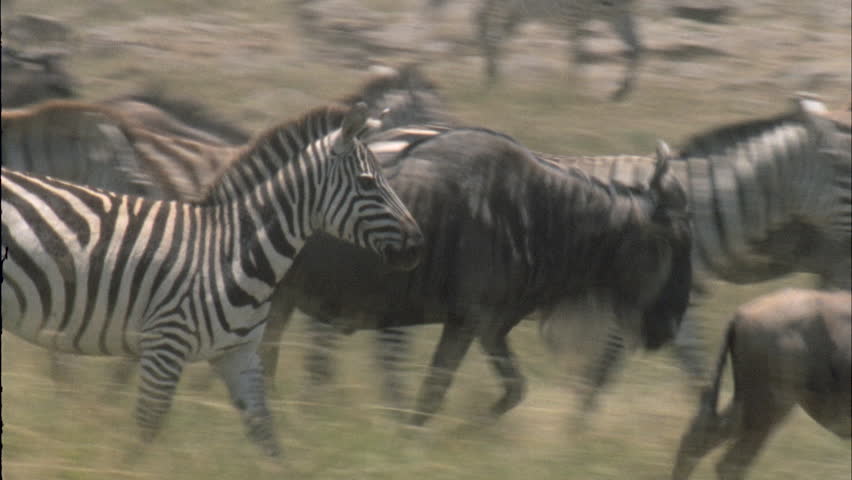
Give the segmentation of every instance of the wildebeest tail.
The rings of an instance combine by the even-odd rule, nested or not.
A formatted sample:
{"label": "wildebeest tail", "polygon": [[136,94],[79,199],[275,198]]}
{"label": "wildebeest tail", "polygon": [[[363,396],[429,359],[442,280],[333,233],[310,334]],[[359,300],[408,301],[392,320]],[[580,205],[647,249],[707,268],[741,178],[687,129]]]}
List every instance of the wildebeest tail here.
{"label": "wildebeest tail", "polygon": [[735,333],[735,321],[731,321],[727,327],[719,354],[712,384],[702,393],[701,400],[702,409],[706,409],[716,416],[718,409],[718,403],[721,384],[721,380],[723,376],[729,353],[733,355],[732,347],[733,348]]}

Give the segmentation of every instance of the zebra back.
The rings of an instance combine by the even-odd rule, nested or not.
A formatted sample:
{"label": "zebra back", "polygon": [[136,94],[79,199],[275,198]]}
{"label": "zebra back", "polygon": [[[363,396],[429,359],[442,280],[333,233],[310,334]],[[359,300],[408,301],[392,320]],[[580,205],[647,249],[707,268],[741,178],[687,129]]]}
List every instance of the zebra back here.
{"label": "zebra back", "polygon": [[202,188],[207,186],[227,168],[239,149],[222,143],[212,144],[184,137],[165,134],[148,128],[134,117],[122,114],[107,106],[78,102],[52,101],[27,109],[2,111],[3,162],[6,167],[61,179],[121,193],[143,195],[153,198],[178,199],[196,201],[201,199]]}

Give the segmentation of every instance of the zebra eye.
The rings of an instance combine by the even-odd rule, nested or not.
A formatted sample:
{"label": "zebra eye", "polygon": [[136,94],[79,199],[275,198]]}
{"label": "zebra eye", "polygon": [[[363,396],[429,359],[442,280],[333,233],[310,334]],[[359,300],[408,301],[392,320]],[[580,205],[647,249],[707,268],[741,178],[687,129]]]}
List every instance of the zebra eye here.
{"label": "zebra eye", "polygon": [[376,179],[374,175],[367,173],[363,173],[358,175],[357,179],[359,186],[362,190],[371,190],[376,188]]}

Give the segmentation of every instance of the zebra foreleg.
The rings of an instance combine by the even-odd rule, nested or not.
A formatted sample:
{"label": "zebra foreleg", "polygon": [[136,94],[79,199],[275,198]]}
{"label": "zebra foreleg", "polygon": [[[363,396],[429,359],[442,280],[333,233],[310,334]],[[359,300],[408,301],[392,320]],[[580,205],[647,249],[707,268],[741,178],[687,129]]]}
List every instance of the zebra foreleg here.
{"label": "zebra foreleg", "polygon": [[630,14],[615,16],[609,20],[615,33],[616,32],[628,49],[626,53],[627,64],[624,76],[619,88],[615,91],[611,97],[612,101],[620,101],[626,98],[632,91],[635,85],[642,58],[643,48],[637,30],[636,22]]}
{"label": "zebra foreleg", "polygon": [[440,339],[432,360],[429,372],[421,387],[417,399],[415,412],[410,420],[411,425],[422,426],[442,406],[447,390],[452,382],[454,374],[471,344],[475,335],[474,329],[469,325],[463,325],[462,319],[451,316],[444,325]]}
{"label": "zebra foreleg", "polygon": [[240,412],[249,437],[253,441],[267,454],[271,456],[279,456],[281,451],[272,416],[267,407],[263,373],[259,358],[256,352],[256,343],[249,343],[228,352],[209,362],[215,371],[220,375],[227,385],[231,398],[235,406]]}
{"label": "zebra foreleg", "polygon": [[526,390],[526,380],[519,368],[514,354],[508,344],[508,332],[515,325],[513,324],[508,328],[503,328],[481,335],[479,339],[483,349],[488,355],[492,366],[501,378],[505,390],[504,394],[491,408],[491,414],[496,417],[500,416],[519,404],[524,397]]}
{"label": "zebra foreleg", "polygon": [[144,442],[151,442],[160,431],[165,414],[169,411],[175,391],[182,373],[186,357],[185,353],[177,351],[172,345],[163,342],[142,349],[140,359],[138,397],[135,413],[137,424],[141,430],[141,436]]}

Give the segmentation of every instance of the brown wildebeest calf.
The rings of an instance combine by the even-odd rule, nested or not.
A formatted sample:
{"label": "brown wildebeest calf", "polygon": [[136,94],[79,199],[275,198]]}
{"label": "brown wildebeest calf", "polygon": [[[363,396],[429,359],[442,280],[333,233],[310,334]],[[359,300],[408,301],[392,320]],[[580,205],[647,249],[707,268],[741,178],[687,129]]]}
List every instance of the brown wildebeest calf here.
{"label": "brown wildebeest calf", "polygon": [[[742,479],[770,434],[797,404],[825,428],[844,438],[852,437],[852,294],[848,291],[831,292],[797,289],[786,289],[761,297],[740,307],[728,328],[721,351],[713,385],[703,394],[699,411],[682,439],[672,476],[676,480],[686,479],[703,456],[726,439],[734,441],[717,466],[718,477],[724,480]],[[728,354],[731,358],[734,381],[734,396],[729,406],[720,414],[716,412],[721,379]]]}

